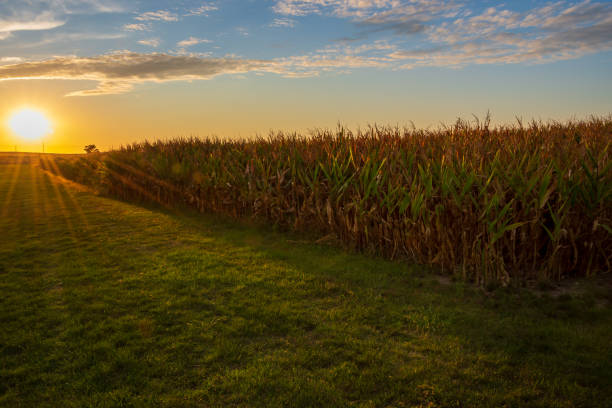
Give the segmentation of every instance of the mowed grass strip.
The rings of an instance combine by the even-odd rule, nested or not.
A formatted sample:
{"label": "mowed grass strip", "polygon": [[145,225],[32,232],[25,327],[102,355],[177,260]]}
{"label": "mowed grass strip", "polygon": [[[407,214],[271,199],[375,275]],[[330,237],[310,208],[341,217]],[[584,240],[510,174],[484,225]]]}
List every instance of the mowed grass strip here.
{"label": "mowed grass strip", "polygon": [[420,267],[352,254],[328,246],[302,242],[301,238],[188,213],[177,213],[141,207],[100,197],[66,184],[35,167],[38,159],[0,163],[0,264],[0,407],[232,406],[420,406],[424,407],[497,406],[611,406],[612,381],[612,318],[609,289],[588,279],[577,285],[585,290],[555,296],[516,289],[499,289],[489,294],[467,284],[442,281]]}

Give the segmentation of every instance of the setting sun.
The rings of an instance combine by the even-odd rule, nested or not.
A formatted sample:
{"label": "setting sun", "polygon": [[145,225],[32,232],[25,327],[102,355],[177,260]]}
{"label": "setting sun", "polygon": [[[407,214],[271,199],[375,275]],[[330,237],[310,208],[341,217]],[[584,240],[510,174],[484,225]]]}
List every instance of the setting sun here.
{"label": "setting sun", "polygon": [[14,113],[10,118],[8,122],[9,128],[17,135],[25,139],[32,140],[37,140],[48,134],[52,133],[53,131],[50,121],[43,113],[37,110],[29,108],[24,108]]}

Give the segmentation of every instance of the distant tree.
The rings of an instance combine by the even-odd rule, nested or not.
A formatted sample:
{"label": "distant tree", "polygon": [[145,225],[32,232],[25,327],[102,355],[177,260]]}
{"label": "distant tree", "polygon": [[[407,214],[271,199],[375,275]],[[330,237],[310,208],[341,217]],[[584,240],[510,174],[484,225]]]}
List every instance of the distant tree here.
{"label": "distant tree", "polygon": [[99,151],[95,144],[85,145],[84,149],[87,154],[94,153],[100,152]]}

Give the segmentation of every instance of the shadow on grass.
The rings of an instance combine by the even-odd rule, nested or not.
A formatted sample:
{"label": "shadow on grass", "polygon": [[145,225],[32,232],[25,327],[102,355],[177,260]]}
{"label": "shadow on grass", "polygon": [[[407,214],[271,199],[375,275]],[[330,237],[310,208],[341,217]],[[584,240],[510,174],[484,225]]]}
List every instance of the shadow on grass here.
{"label": "shadow on grass", "polygon": [[[410,338],[421,337],[438,344],[438,352],[452,361],[450,370],[460,377],[470,372],[470,362],[491,375],[501,375],[501,383],[517,385],[540,381],[541,388],[536,394],[571,392],[577,400],[597,405],[596,395],[603,397],[612,384],[612,315],[610,307],[610,292],[600,287],[601,283],[609,285],[609,277],[573,281],[581,289],[558,296],[549,296],[547,292],[520,288],[498,288],[492,291],[486,291],[471,284],[442,278],[428,267],[349,252],[335,244],[316,244],[316,236],[306,236],[280,230],[265,224],[241,221],[199,213],[190,208],[168,209],[149,204],[140,204],[150,210],[165,214],[192,228],[215,236],[220,241],[232,246],[244,247],[269,259],[285,264],[302,275],[319,280],[333,292],[350,294],[358,299],[354,304],[355,324],[366,326],[383,341],[405,333],[401,326],[409,327]],[[491,386],[495,381],[481,378],[483,387]],[[454,352],[441,351],[446,347],[457,347]],[[476,380],[472,385],[474,392],[480,388]],[[360,314],[360,307],[369,311]],[[491,366],[486,368],[488,359]]]}

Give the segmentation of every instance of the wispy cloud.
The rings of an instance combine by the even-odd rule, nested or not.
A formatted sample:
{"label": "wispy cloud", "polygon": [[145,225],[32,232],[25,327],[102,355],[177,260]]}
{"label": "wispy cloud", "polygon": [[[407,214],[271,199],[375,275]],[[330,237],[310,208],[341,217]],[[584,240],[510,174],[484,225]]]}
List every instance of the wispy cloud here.
{"label": "wispy cloud", "polygon": [[443,10],[448,10],[458,7],[454,1],[429,0],[410,0],[406,1],[398,0],[276,0],[273,10],[280,14],[294,16],[304,16],[310,14],[331,14],[340,17],[347,17],[361,19],[378,16],[385,18],[392,16],[397,17],[401,15],[405,16],[429,13],[429,14],[436,13]]}
{"label": "wispy cloud", "polygon": [[38,31],[49,30],[64,26],[71,16],[84,14],[111,13],[119,12],[124,10],[122,6],[113,1],[107,0],[22,0],[20,1],[0,1],[0,40],[11,37],[13,33],[21,31]]}
{"label": "wispy cloud", "polygon": [[19,47],[24,49],[52,45],[50,44],[56,45],[86,40],[89,41],[97,41],[114,40],[124,38],[126,34],[118,32],[108,32],[104,33],[96,32],[72,32],[70,33],[60,32],[50,33],[45,35],[38,41],[25,43]]}
{"label": "wispy cloud", "polygon": [[65,22],[52,19],[45,19],[44,16],[40,16],[33,21],[8,21],[6,20],[0,21],[0,32],[12,32],[16,31],[39,30],[47,30],[55,28],[65,24]]}
{"label": "wispy cloud", "polygon": [[189,38],[178,42],[176,46],[183,47],[187,47],[195,45],[202,43],[210,43],[211,41],[207,39],[198,38],[194,37],[189,37]]}
{"label": "wispy cloud", "polygon": [[353,1],[339,0],[279,0],[272,8],[281,15],[297,17],[312,14],[322,14],[334,16],[340,18],[348,18],[353,22],[358,31],[358,33],[339,39],[345,41],[356,41],[363,40],[374,34],[387,32],[396,35],[404,36],[424,32],[428,24],[457,14],[461,6],[454,1],[426,0],[411,0],[407,1],[393,0],[357,0]]}
{"label": "wispy cloud", "polygon": [[169,22],[178,21],[178,16],[174,13],[170,12],[166,10],[159,10],[157,11],[151,11],[142,13],[135,17],[136,20],[141,21],[165,21]]}
{"label": "wispy cloud", "polygon": [[275,59],[272,64],[268,66],[268,72],[273,72],[288,77],[296,78],[318,76],[324,73],[349,73],[352,69],[363,68],[393,68],[396,62],[389,58],[388,54],[396,51],[398,47],[385,41],[375,41],[377,42],[357,46],[343,45],[330,46],[307,54]]}
{"label": "wispy cloud", "polygon": [[204,3],[198,7],[192,9],[187,12],[186,16],[195,16],[199,15],[204,16],[208,16],[210,12],[219,10],[218,9],[218,7],[213,3],[207,2],[209,3]]}
{"label": "wispy cloud", "polygon": [[32,15],[29,11],[19,15],[0,17],[0,37],[3,33],[6,39],[12,32],[34,30],[47,30],[59,27],[65,24],[66,21],[53,14],[52,12],[44,12],[37,15]]}
{"label": "wispy cloud", "polygon": [[275,18],[269,25],[270,27],[279,28],[291,28],[295,26],[296,22],[294,19],[286,18]]}
{"label": "wispy cloud", "polygon": [[109,0],[33,0],[29,0],[28,3],[37,2],[43,2],[48,4],[55,9],[60,9],[69,14],[83,14],[106,13],[117,13],[125,11],[125,7],[117,1]]}

